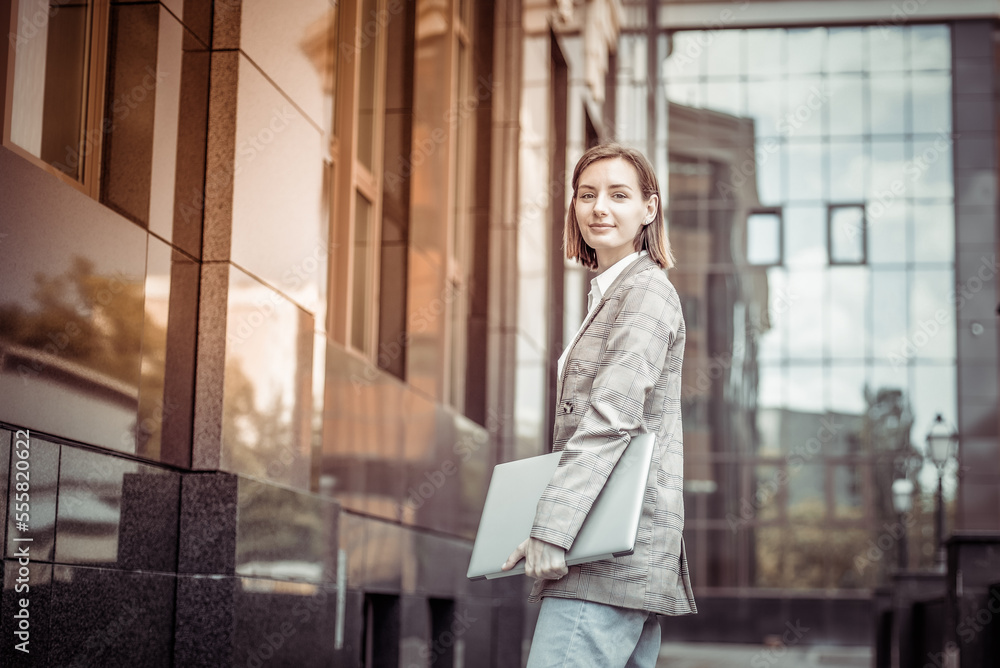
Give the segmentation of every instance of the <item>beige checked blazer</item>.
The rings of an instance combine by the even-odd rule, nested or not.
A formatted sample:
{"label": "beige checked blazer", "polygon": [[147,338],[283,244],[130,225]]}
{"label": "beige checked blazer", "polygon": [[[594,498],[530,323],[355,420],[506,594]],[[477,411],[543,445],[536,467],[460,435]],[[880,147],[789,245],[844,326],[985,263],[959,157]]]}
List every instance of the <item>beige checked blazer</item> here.
{"label": "beige checked blazer", "polygon": [[569,567],[569,574],[558,580],[536,580],[529,600],[536,601],[545,596],[575,598],[669,615],[696,613],[683,542],[683,452],[680,392],[685,329],[679,298],[665,272],[645,253],[628,266],[609,288],[570,346],[559,386],[552,450],[563,452],[557,470],[539,501],[531,536],[568,549],[631,436],[644,432],[656,433],[654,453],[646,489],[636,546],[633,555]]}

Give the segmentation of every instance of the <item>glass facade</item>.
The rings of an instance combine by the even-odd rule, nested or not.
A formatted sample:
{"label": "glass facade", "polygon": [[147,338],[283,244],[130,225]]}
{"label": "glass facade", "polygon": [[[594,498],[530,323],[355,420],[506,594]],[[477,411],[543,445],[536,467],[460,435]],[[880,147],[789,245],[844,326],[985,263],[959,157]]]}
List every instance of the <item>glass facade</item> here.
{"label": "glass facade", "polygon": [[910,567],[933,563],[934,543],[928,539],[937,476],[929,463],[910,471],[936,413],[956,422],[956,371],[950,26],[941,25],[884,26],[676,32],[663,40],[661,88],[666,99],[670,233],[680,264],[670,275],[685,301],[690,343],[685,364],[685,432],[688,487],[686,537],[693,559],[692,572],[699,586],[810,589],[862,589],[880,584],[896,562],[896,542],[882,559],[869,558],[869,546],[898,521],[889,491],[893,479],[914,474],[918,487],[911,535]]}

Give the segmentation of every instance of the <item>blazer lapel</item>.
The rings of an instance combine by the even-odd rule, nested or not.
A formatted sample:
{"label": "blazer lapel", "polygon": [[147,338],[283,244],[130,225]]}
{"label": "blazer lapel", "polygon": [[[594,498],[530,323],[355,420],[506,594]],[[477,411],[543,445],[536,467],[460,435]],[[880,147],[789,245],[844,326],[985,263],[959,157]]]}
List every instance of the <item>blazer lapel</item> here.
{"label": "blazer lapel", "polygon": [[567,350],[566,363],[558,384],[558,394],[556,406],[561,405],[566,376],[573,350],[592,321],[600,311],[606,301],[617,292],[623,281],[650,266],[656,263],[646,253],[635,260],[619,274],[602,296],[597,305],[590,312]]}

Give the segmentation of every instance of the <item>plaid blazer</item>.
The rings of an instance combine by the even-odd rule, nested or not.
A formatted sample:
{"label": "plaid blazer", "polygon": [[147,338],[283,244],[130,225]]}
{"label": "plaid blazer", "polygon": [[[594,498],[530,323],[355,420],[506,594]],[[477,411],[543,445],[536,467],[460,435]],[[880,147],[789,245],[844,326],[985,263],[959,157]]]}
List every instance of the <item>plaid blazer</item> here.
{"label": "plaid blazer", "polygon": [[571,344],[558,385],[558,399],[553,438],[553,450],[563,452],[557,469],[539,502],[530,536],[569,549],[585,518],[632,435],[648,431],[657,434],[634,554],[570,567],[567,575],[558,580],[536,580],[528,600],[536,601],[545,596],[575,598],[669,615],[696,613],[683,540],[683,451],[680,392],[685,326],[678,295],[665,273],[645,253],[626,268],[609,288]]}

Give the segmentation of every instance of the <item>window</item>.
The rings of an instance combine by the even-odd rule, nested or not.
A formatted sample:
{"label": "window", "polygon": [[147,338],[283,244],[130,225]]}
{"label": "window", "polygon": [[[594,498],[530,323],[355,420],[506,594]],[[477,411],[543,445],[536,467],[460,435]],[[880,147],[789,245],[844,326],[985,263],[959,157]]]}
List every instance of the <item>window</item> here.
{"label": "window", "polygon": [[343,83],[342,94],[337,95],[334,136],[331,143],[331,156],[334,185],[333,190],[334,240],[339,250],[331,276],[334,302],[343,306],[331,310],[331,333],[350,349],[370,359],[376,355],[378,283],[381,205],[381,179],[386,43],[385,32],[370,25],[382,10],[383,0],[363,0],[341,5],[338,84]]}
{"label": "window", "polygon": [[779,265],[783,263],[783,223],[781,209],[769,209],[754,212],[749,215],[747,221],[746,246],[746,256],[748,264],[768,266]]}
{"label": "window", "polygon": [[466,361],[468,348],[467,325],[469,314],[469,284],[472,232],[474,228],[473,211],[473,184],[475,172],[474,155],[471,139],[474,132],[475,108],[479,98],[473,93],[471,74],[473,70],[470,32],[471,26],[472,1],[456,2],[452,43],[452,55],[454,59],[453,108],[455,113],[451,115],[452,153],[452,191],[453,210],[449,220],[448,239],[447,294],[454,296],[448,302],[448,325],[446,329],[449,373],[446,381],[445,402],[464,412],[466,385]]}
{"label": "window", "polygon": [[866,248],[866,225],[865,208],[863,204],[848,204],[846,205],[830,205],[828,211],[827,239],[830,264],[863,264],[867,263]]}
{"label": "window", "polygon": [[96,197],[97,175],[102,132],[104,69],[103,57],[108,20],[109,0],[21,0],[15,2],[14,25],[11,30],[13,69],[9,114],[5,116],[4,145],[41,166],[77,188]]}
{"label": "window", "polygon": [[476,224],[476,116],[491,93],[488,80],[478,76],[475,47],[475,2],[455,0],[439,3],[389,3],[384,0],[360,0],[355,7],[345,2],[341,7],[337,108],[331,148],[332,239],[338,255],[331,264],[331,300],[330,331],[334,339],[372,364],[464,412],[466,403],[473,262]]}

